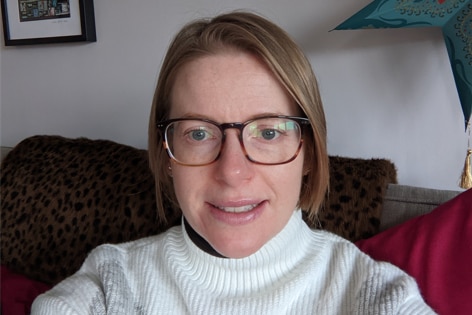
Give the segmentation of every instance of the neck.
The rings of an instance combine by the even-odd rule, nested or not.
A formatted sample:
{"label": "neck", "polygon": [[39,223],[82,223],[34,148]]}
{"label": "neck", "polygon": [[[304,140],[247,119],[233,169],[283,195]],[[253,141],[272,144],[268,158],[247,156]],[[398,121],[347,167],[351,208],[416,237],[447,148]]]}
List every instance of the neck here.
{"label": "neck", "polygon": [[226,257],[217,252],[203,237],[194,230],[184,217],[184,221],[185,229],[186,230],[189,237],[194,244],[203,251],[207,253],[216,257],[222,258],[226,258]]}

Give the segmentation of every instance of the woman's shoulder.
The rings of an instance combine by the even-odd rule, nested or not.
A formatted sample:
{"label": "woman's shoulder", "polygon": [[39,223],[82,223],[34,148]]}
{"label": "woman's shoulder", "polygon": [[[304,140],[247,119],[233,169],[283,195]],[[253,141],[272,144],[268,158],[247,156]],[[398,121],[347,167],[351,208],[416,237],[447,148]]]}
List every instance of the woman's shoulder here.
{"label": "woman's shoulder", "polygon": [[329,248],[336,248],[344,250],[357,252],[358,250],[357,246],[352,242],[338,235],[328,231],[322,229],[310,228],[311,232],[312,242],[321,242]]}
{"label": "woman's shoulder", "polygon": [[163,251],[166,243],[170,240],[175,240],[179,238],[182,231],[180,226],[175,226],[164,232],[156,235],[154,235],[145,237],[124,243],[112,244],[108,243],[100,245],[91,251],[86,260],[93,260],[98,264],[101,262],[112,259],[113,260],[126,260],[135,257],[139,257],[143,255],[147,256],[155,252]]}
{"label": "woman's shoulder", "polygon": [[326,256],[330,256],[331,258],[344,263],[349,262],[358,268],[369,270],[370,273],[374,269],[382,270],[385,269],[392,269],[399,270],[398,268],[388,263],[375,260],[363,252],[352,242],[333,233],[327,231],[314,229],[312,230],[313,242],[323,243],[323,250]]}
{"label": "woman's shoulder", "polygon": [[[326,270],[337,270],[331,276],[331,283],[344,284],[357,292],[360,303],[367,303],[365,306],[371,309],[375,309],[384,304],[393,303],[393,301],[383,301],[383,299],[394,299],[399,298],[395,302],[396,307],[403,309],[411,304],[423,311],[417,313],[426,313],[430,314],[430,310],[423,302],[416,282],[412,277],[396,266],[388,262],[375,260],[363,252],[352,242],[334,234],[329,232],[318,230],[312,230],[313,236],[324,242],[324,260]],[[366,305],[372,301],[373,305]],[[400,296],[393,296],[400,294]]]}
{"label": "woman's shoulder", "polygon": [[412,277],[396,266],[389,262],[376,260],[362,251],[352,242],[332,233],[324,231],[314,232],[316,233],[320,233],[324,239],[332,262],[337,262],[343,265],[348,270],[354,273],[361,275],[365,280],[370,279],[379,284],[383,282],[403,286],[416,286],[416,284]]}

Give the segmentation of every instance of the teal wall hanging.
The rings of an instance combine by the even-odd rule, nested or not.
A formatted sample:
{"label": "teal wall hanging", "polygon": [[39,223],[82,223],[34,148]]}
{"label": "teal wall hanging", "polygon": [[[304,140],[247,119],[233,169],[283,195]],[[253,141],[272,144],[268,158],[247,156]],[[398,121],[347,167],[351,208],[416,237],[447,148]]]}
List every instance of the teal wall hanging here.
{"label": "teal wall hanging", "polygon": [[472,109],[472,0],[375,0],[335,28],[335,30],[360,29],[385,28],[437,27],[442,29],[462,109],[466,131],[470,120]]}

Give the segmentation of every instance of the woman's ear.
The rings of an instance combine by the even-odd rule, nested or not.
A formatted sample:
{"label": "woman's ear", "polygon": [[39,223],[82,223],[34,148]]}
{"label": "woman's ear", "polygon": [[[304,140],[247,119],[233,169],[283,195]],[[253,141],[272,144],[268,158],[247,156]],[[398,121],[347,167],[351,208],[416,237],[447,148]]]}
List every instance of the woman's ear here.
{"label": "woman's ear", "polygon": [[173,177],[172,170],[171,162],[169,161],[168,167],[167,168],[167,172],[170,177]]}

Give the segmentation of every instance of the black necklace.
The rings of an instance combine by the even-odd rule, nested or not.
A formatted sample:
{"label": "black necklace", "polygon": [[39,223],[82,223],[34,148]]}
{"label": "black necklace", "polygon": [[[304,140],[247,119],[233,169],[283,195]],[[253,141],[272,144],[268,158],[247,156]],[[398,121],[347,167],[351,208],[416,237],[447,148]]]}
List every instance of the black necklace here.
{"label": "black necklace", "polygon": [[216,257],[222,258],[226,258],[226,257],[217,252],[206,240],[195,231],[187,221],[184,217],[184,220],[185,228],[189,237],[196,246],[205,252]]}

